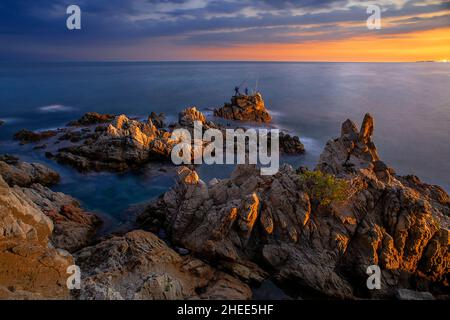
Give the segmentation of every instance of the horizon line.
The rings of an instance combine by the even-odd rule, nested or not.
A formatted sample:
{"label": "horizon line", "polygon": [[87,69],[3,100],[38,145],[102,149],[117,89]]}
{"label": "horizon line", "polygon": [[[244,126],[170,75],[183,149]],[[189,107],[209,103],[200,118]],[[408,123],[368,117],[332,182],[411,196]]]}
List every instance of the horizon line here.
{"label": "horizon line", "polygon": [[438,60],[428,60],[406,61],[335,61],[313,60],[53,60],[55,61],[47,60],[0,60],[0,63],[165,63],[178,63],[184,63],[188,62],[197,63],[201,62],[204,63],[445,63],[450,61],[442,58]]}

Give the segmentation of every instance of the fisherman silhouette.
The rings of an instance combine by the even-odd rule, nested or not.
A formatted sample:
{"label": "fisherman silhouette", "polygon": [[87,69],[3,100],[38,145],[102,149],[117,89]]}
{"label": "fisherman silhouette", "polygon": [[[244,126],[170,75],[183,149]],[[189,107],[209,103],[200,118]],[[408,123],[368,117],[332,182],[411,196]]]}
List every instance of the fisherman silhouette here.
{"label": "fisherman silhouette", "polygon": [[235,96],[236,96],[240,95],[239,91],[239,87],[236,86],[234,90],[235,90]]}

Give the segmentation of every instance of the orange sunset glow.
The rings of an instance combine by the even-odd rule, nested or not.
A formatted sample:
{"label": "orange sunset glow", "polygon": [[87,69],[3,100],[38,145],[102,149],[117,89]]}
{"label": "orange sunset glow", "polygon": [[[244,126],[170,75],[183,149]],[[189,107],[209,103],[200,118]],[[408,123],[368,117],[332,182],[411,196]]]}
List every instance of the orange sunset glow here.
{"label": "orange sunset glow", "polygon": [[343,61],[366,62],[400,62],[423,61],[441,61],[450,58],[450,27],[403,34],[393,34],[385,37],[377,35],[344,39],[336,41],[313,41],[297,44],[281,44],[271,43],[250,45],[252,46],[243,45],[226,48],[209,47],[199,49],[191,48],[189,53],[194,59],[231,60],[284,61],[330,61],[334,62]]}

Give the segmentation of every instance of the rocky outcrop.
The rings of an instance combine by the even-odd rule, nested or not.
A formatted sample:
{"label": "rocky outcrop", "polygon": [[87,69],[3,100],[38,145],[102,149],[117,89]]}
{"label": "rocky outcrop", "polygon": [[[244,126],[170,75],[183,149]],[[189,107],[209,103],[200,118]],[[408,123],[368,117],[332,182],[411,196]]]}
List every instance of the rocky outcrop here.
{"label": "rocky outcrop", "polygon": [[119,115],[103,130],[98,129],[94,134],[90,133],[80,139],[80,143],[73,146],[62,148],[55,154],[48,154],[48,156],[53,158],[62,163],[66,163],[71,165],[82,171],[89,171],[93,170],[98,171],[104,170],[115,171],[124,171],[130,168],[139,166],[153,160],[165,160],[169,159],[173,142],[170,141],[170,133],[159,129],[152,123],[151,119],[145,122],[130,119],[124,115]]}
{"label": "rocky outcrop", "polygon": [[[280,285],[299,295],[340,298],[369,297],[394,298],[398,289],[411,289],[439,294],[448,292],[449,278],[449,197],[441,188],[429,186],[413,179],[399,177],[379,159],[372,137],[374,128],[373,118],[367,114],[360,131],[350,119],[343,124],[341,137],[328,141],[317,168],[344,181],[347,187],[344,199],[323,205],[316,201],[301,178],[302,172],[284,165],[275,176],[259,176],[259,171],[253,166],[238,166],[230,178],[220,181],[216,179],[207,184],[200,179],[195,171],[187,168],[180,169],[177,185],[150,205],[137,222],[151,229],[165,228],[172,242],[225,267],[231,273],[248,282],[261,282],[270,272]],[[371,291],[366,287],[367,267],[378,264],[382,271],[382,289]]]}
{"label": "rocky outcrop", "polygon": [[279,137],[279,143],[280,151],[286,154],[302,154],[305,152],[305,148],[298,136],[292,136],[286,133],[282,132],[280,132]]}
{"label": "rocky outcrop", "polygon": [[166,125],[165,121],[166,119],[165,114],[163,113],[156,114],[155,112],[151,112],[149,118],[156,127],[160,129],[165,127]]}
{"label": "rocky outcrop", "polygon": [[64,299],[70,296],[66,285],[67,273],[67,267],[73,264],[73,258],[66,252],[55,248],[49,243],[53,228],[53,223],[24,193],[20,187],[16,186],[12,188],[6,183],[0,174],[0,299]]}
{"label": "rocky outcrop", "polygon": [[226,103],[222,108],[214,109],[214,114],[215,116],[231,120],[233,120],[263,122],[267,123],[271,121],[271,117],[265,107],[263,98],[259,92],[255,94],[250,96],[244,95],[239,95],[231,97],[231,103]]}
{"label": "rocky outcrop", "polygon": [[94,246],[86,248],[76,254],[76,260],[82,271],[82,285],[79,299],[98,299],[117,300],[122,299],[145,300],[162,299],[166,300],[183,299],[248,299],[252,296],[249,287],[238,280],[222,272],[218,271],[199,260],[188,256],[182,257],[170,248],[161,240],[152,233],[137,230],[120,237],[114,236]]}
{"label": "rocky outcrop", "polygon": [[178,121],[181,126],[185,126],[189,127],[193,125],[195,121],[199,121],[200,123],[205,124],[206,122],[206,118],[203,113],[199,111],[196,107],[190,107],[183,110],[183,111],[179,113],[179,119]]}
{"label": "rocky outcrop", "polygon": [[8,184],[13,186],[16,185],[22,187],[28,187],[36,183],[39,183],[45,186],[50,186],[58,183],[60,179],[59,174],[45,166],[37,163],[28,163],[19,161],[17,158],[5,155],[6,156],[0,156],[0,173]]}
{"label": "rocky outcrop", "polygon": [[80,119],[73,121],[69,122],[68,126],[88,126],[102,124],[109,123],[113,121],[115,117],[114,115],[106,114],[101,114],[94,112],[90,112],[83,115]]}
{"label": "rocky outcrop", "polygon": [[18,132],[14,135],[14,139],[16,140],[20,140],[21,144],[25,144],[38,142],[42,140],[48,139],[52,137],[56,136],[57,132],[52,130],[50,130],[39,132],[35,132],[27,130],[26,131],[25,129]]}
{"label": "rocky outcrop", "polygon": [[0,175],[6,183],[25,199],[36,207],[44,214],[51,219],[53,223],[52,227],[53,231],[50,236],[51,243],[58,248],[73,252],[89,244],[101,222],[98,217],[81,209],[79,203],[73,198],[65,194],[54,192],[45,186],[59,181],[59,175],[45,166],[40,164],[31,164],[19,161],[17,159],[12,162],[12,158],[3,156],[5,160],[9,159],[9,163],[0,160]]}

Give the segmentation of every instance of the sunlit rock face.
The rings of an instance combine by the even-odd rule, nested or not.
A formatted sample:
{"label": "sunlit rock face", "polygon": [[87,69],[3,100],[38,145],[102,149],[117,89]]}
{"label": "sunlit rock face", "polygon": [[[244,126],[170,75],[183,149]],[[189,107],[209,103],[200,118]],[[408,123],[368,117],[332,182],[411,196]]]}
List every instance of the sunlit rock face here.
{"label": "sunlit rock face", "polygon": [[[155,231],[162,226],[175,244],[184,247],[226,267],[233,274],[247,282],[261,282],[271,273],[281,286],[296,290],[299,295],[303,292],[313,295],[339,298],[372,297],[395,298],[401,288],[432,292],[436,296],[448,291],[449,259],[449,197],[442,188],[425,184],[413,176],[401,177],[380,160],[373,142],[374,120],[367,114],[360,131],[350,119],[343,124],[341,136],[328,142],[316,168],[347,182],[346,200],[333,202],[325,206],[314,201],[299,178],[301,172],[284,165],[275,176],[260,176],[256,167],[239,165],[229,179],[204,183],[192,169],[181,168],[177,185],[150,205],[139,220],[142,225]],[[366,285],[367,267],[378,264],[382,271],[382,290],[369,291]]]}
{"label": "sunlit rock face", "polygon": [[169,160],[172,147],[172,143],[170,140],[170,133],[156,127],[150,117],[146,122],[130,119],[124,115],[119,115],[109,124],[105,128],[99,127],[95,132],[83,137],[82,144],[59,149],[53,157],[60,162],[69,164],[83,171],[100,171],[104,170],[113,171],[124,171],[131,168],[140,166],[152,160]]}
{"label": "sunlit rock face", "polygon": [[272,119],[265,107],[264,101],[260,93],[255,94],[250,96],[244,95],[233,96],[231,99],[231,103],[227,103],[221,108],[214,110],[214,116],[221,117],[227,119],[234,120],[249,121],[262,122],[269,123]]}
{"label": "sunlit rock face", "polygon": [[69,292],[66,286],[67,272],[67,267],[73,264],[73,258],[66,252],[53,248],[50,244],[50,240],[53,229],[53,223],[26,195],[23,189],[18,186],[11,188],[3,179],[0,174],[0,299],[31,299],[54,298],[69,298]]}

